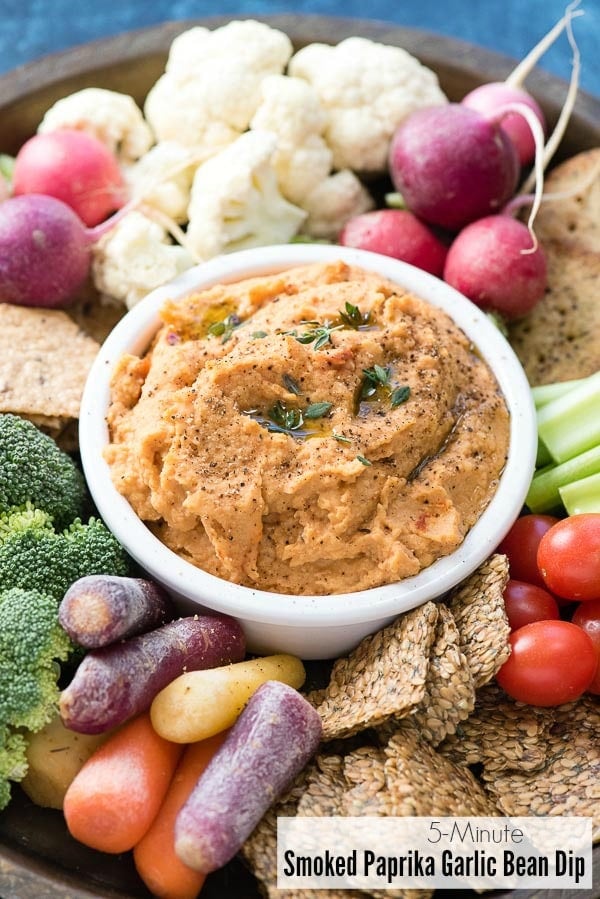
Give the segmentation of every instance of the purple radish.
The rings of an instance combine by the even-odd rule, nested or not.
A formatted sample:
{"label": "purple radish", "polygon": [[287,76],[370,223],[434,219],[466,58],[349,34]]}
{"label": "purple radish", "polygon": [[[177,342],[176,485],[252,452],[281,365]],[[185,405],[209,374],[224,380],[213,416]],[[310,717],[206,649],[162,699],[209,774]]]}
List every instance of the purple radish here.
{"label": "purple radish", "polygon": [[65,594],[59,607],[59,623],[75,643],[89,649],[98,648],[156,628],[174,618],[174,607],[166,591],[155,582],[139,578],[104,575],[90,575],[79,579],[71,585]]}
{"label": "purple radish", "polygon": [[447,247],[430,228],[406,210],[383,209],[359,215],[349,220],[339,236],[339,243],[343,246],[353,247],[378,253],[392,257],[413,265],[436,276],[441,277],[447,252]]}
{"label": "purple radish", "polygon": [[445,106],[422,109],[412,114],[398,128],[393,138],[390,151],[390,173],[395,187],[401,194],[410,211],[430,224],[457,231],[472,221],[500,210],[514,193],[519,173],[519,163],[514,145],[498,123],[487,119],[477,112],[454,102]]}
{"label": "purple radish", "polygon": [[66,306],[74,297],[87,278],[91,260],[91,241],[81,221],[71,208],[61,201],[41,194],[31,194],[7,199],[0,204],[0,301],[17,305],[53,308]]}
{"label": "purple radish", "polygon": [[177,620],[144,634],[89,652],[78,667],[72,680],[60,696],[60,715],[65,726],[80,733],[91,734],[103,733],[149,708],[154,698],[166,685],[186,671],[222,666],[243,660],[245,653],[245,638],[240,624],[234,619],[227,616],[198,615]]}
{"label": "purple radish", "polygon": [[444,269],[444,280],[483,309],[496,311],[508,320],[523,316],[537,304],[544,294],[547,282],[547,267],[545,254],[541,246],[533,240],[527,226],[507,215],[496,215],[483,218],[465,227],[455,239],[449,250]]}
{"label": "purple radish", "polygon": [[256,690],[220,748],[210,762],[177,817],[175,828],[175,851],[182,861],[191,868],[206,873],[219,869],[233,858],[268,809],[291,784],[317,750],[322,734],[321,717],[304,697],[290,686],[277,681],[267,681]]}
{"label": "purple radish", "polygon": [[17,305],[51,308],[62,308],[72,302],[89,274],[92,245],[117,224],[132,207],[129,203],[109,219],[93,228],[86,228],[74,211],[63,201],[47,195],[34,193],[11,197],[0,204],[0,301]]}

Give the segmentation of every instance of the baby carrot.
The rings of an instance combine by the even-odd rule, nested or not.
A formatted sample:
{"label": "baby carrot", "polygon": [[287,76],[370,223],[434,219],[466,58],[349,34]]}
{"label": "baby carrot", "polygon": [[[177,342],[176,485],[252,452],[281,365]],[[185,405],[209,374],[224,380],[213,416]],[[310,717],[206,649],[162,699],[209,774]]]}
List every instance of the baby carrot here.
{"label": "baby carrot", "polygon": [[162,738],[153,730],[149,715],[145,713],[127,723],[97,749],[80,770],[68,789],[64,800],[63,809],[68,829],[75,839],[95,849],[110,853],[120,853],[132,849],[149,828],[160,807],[171,781],[181,753],[181,747]]}
{"label": "baby carrot", "polygon": [[162,805],[150,828],[134,849],[134,862],[139,875],[153,895],[162,899],[195,899],[202,888],[206,876],[184,864],[175,853],[174,845],[175,841],[174,831],[177,815],[192,791],[208,763],[224,741],[228,732],[222,732],[212,737],[186,746]]}

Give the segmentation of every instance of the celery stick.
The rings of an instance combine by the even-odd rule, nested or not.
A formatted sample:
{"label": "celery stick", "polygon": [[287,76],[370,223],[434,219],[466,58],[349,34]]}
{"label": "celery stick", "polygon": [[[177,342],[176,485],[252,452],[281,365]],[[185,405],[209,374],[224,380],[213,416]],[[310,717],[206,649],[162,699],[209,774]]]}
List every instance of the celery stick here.
{"label": "celery stick", "polygon": [[534,386],[531,390],[536,409],[539,409],[549,402],[562,396],[567,393],[575,387],[580,386],[586,379],[575,379],[567,381]]}
{"label": "celery stick", "polygon": [[550,511],[561,506],[561,489],[570,483],[600,473],[600,444],[591,449],[559,465],[549,466],[537,472],[534,476],[526,498],[526,504],[532,512],[538,513]]}
{"label": "celery stick", "polygon": [[573,515],[593,512],[600,513],[600,472],[570,483],[558,489],[566,510],[569,515]]}
{"label": "celery stick", "polygon": [[584,379],[582,384],[570,390],[562,396],[549,402],[538,411],[538,433],[555,461],[561,463],[587,450],[600,443],[600,371]]}
{"label": "celery stick", "polygon": [[547,448],[544,444],[542,440],[538,438],[538,443],[536,459],[536,469],[540,469],[553,461],[551,456]]}

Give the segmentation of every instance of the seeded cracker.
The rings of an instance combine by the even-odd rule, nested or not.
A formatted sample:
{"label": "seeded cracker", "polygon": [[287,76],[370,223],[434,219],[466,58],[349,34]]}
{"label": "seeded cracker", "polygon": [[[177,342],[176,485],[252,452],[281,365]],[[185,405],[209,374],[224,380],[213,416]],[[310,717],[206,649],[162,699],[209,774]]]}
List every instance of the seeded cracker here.
{"label": "seeded cracker", "polygon": [[483,779],[490,794],[497,803],[503,814],[514,816],[542,815],[581,816],[593,816],[593,834],[595,842],[600,839],[600,704],[595,697],[585,696],[576,702],[554,709],[556,720],[549,733],[547,744],[547,762],[543,768],[531,772],[519,771],[496,772],[493,776],[484,768]]}
{"label": "seeded cracker", "polygon": [[289,791],[283,796],[269,809],[242,847],[241,854],[246,863],[267,892],[271,886],[275,886],[277,881],[277,816],[292,817],[296,814],[298,801],[305,788],[306,779],[309,769],[305,769],[298,776]]}
{"label": "seeded cracker", "polygon": [[0,412],[12,412],[26,417],[55,437],[70,423],[78,418],[82,391],[90,368],[100,345],[84,333],[62,310],[42,310],[0,303]]}
{"label": "seeded cracker", "polygon": [[471,671],[459,644],[460,640],[459,632],[451,612],[444,604],[440,604],[435,640],[431,653],[424,697],[409,718],[418,728],[424,739],[436,746],[449,734],[454,732],[459,722],[467,718],[473,709],[475,702],[475,692]]}
{"label": "seeded cracker", "polygon": [[499,814],[498,808],[486,794],[469,769],[455,764],[440,754],[428,743],[420,738],[418,731],[407,720],[383,749],[386,757],[385,774],[394,816],[494,816]]}
{"label": "seeded cracker", "polygon": [[437,748],[441,753],[458,764],[469,765],[483,763],[489,778],[506,770],[530,771],[542,768],[546,761],[548,732],[555,719],[554,709],[535,707],[511,700],[496,684],[489,684],[478,691],[474,713],[458,726],[455,734],[450,736]]}
{"label": "seeded cracker", "polygon": [[365,815],[384,816],[392,814],[386,782],[384,766],[385,758],[382,748],[369,746],[360,748],[348,754],[344,759],[344,774],[349,786],[342,798],[342,814],[349,816],[361,816]]}
{"label": "seeded cracker", "polygon": [[343,770],[343,758],[338,755],[329,755],[321,754],[316,757],[307,774],[304,791],[299,800],[296,814],[300,816],[316,816],[321,817],[336,816],[341,814],[342,801],[347,785]]}
{"label": "seeded cracker", "polygon": [[481,687],[492,679],[510,654],[509,641],[510,630],[504,607],[503,591],[509,577],[508,561],[506,555],[494,554],[458,587],[451,592],[448,603],[460,634],[460,647],[466,658],[472,675],[475,688]]}
{"label": "seeded cracker", "polygon": [[431,646],[434,640],[438,609],[434,603],[430,602],[398,618],[391,625],[364,639],[349,656],[338,660],[334,665],[324,699],[317,709],[323,720],[323,739],[328,740],[342,736],[349,736],[358,731],[380,724],[392,716],[404,714],[423,699]]}

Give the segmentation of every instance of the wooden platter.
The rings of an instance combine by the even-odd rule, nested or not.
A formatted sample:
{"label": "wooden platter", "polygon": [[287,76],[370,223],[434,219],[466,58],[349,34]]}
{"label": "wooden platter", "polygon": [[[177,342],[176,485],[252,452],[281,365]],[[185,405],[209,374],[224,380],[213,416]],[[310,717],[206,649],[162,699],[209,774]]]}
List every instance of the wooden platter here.
{"label": "wooden platter", "polygon": [[[213,29],[226,23],[224,16],[200,20],[171,22],[92,43],[25,65],[0,78],[0,152],[14,153],[35,130],[45,111],[58,99],[84,87],[102,87],[131,94],[139,104],[163,70],[169,45],[177,34],[197,23]],[[110,856],[87,849],[69,836],[60,812],[34,806],[17,787],[12,802],[0,816],[0,898],[5,899],[131,899],[151,896],[136,875],[130,856]],[[324,17],[284,15],[258,18],[287,33],[297,49],[314,41],[333,43],[355,34],[385,43],[402,46],[437,72],[443,89],[450,98],[458,100],[469,90],[485,81],[502,80],[516,64],[514,60],[460,41],[378,22]],[[600,145],[600,99],[580,93],[567,133],[556,161]],[[235,861],[207,879],[202,899],[259,899],[256,883],[241,863]],[[529,77],[526,86],[542,105],[551,127],[558,116],[567,88],[562,80],[538,70]],[[514,891],[511,899],[556,899],[555,891]],[[600,897],[600,846],[594,851],[595,885],[589,896],[593,899]],[[561,899],[579,899],[582,891],[560,891]],[[435,899],[443,899],[444,893],[438,892]],[[313,673],[318,677],[318,662]]]}

